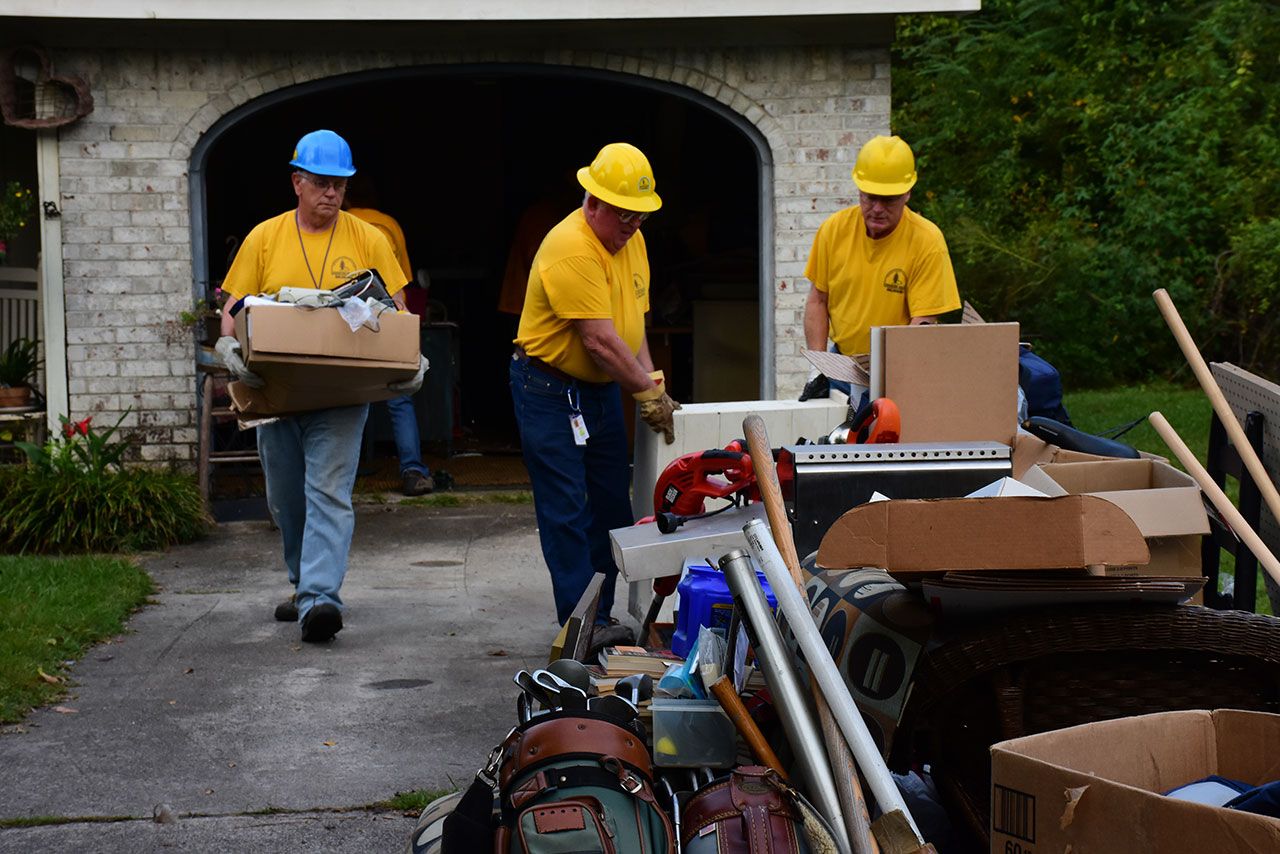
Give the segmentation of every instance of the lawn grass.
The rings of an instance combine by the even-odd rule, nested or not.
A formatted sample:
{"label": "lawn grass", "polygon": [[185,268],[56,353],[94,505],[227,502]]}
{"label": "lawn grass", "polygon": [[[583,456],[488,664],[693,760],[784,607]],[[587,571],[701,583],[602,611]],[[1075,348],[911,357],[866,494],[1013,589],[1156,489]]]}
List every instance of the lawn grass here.
{"label": "lawn grass", "polygon": [[[1187,388],[1166,383],[1068,393],[1064,395],[1064,404],[1076,428],[1097,434],[1158,410],[1162,413],[1203,465],[1207,462],[1207,449],[1212,406],[1200,387]],[[1148,423],[1144,422],[1119,439],[1141,450],[1166,457],[1176,468],[1185,469]],[[1257,612],[1267,614],[1272,613],[1264,582],[1265,572],[1259,567],[1257,585]],[[1223,552],[1220,563],[1220,583],[1234,573],[1234,557]],[[1226,492],[1233,502],[1238,504],[1238,482],[1228,477]]]}
{"label": "lawn grass", "polygon": [[17,722],[32,707],[53,701],[65,695],[65,665],[81,656],[89,646],[121,631],[127,616],[144,602],[153,589],[151,579],[129,559],[107,556],[46,557],[0,555],[0,722]]}

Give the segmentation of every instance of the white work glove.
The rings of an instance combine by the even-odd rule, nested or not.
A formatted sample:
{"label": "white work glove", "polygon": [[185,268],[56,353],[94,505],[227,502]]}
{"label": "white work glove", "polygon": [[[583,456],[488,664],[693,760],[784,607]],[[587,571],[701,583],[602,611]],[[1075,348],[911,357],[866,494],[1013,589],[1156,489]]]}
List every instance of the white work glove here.
{"label": "white work glove", "polygon": [[388,390],[401,394],[411,395],[417,392],[421,387],[423,383],[425,374],[429,367],[429,360],[424,356],[420,354],[420,361],[418,370],[414,377],[409,379],[388,384]]}
{"label": "white work glove", "polygon": [[216,342],[214,348],[222,363],[239,381],[252,388],[263,388],[266,383],[262,378],[248,369],[244,362],[240,352],[240,344],[234,336],[222,336]]}

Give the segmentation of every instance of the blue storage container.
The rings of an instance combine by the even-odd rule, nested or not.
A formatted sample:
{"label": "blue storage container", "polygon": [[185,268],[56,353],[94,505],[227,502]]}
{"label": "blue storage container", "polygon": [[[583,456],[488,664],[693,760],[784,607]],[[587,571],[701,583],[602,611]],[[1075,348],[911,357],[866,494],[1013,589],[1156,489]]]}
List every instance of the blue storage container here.
{"label": "blue storage container", "polygon": [[[672,637],[671,652],[683,657],[688,655],[697,638],[699,627],[719,628],[726,637],[731,619],[733,603],[726,579],[720,570],[698,561],[688,561],[684,576],[676,588],[680,598],[675,631]],[[757,568],[757,577],[764,590],[771,609],[776,610],[776,600],[762,571]]]}

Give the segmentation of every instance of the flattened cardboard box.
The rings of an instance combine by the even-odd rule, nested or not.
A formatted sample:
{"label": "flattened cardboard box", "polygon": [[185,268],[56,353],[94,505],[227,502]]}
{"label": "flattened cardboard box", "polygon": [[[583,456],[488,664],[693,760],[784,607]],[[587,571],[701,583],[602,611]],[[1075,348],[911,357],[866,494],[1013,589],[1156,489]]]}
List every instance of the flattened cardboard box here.
{"label": "flattened cardboard box", "polygon": [[1088,724],[997,743],[992,746],[991,853],[1011,852],[1159,852],[1163,854],[1257,854],[1280,851],[1280,819],[1167,798],[1162,793],[1213,774],[1257,785],[1280,779],[1280,716],[1257,712],[1222,710],[1167,712]]}
{"label": "flattened cardboard box", "polygon": [[389,399],[398,395],[387,388],[388,384],[413,377],[419,365],[420,342],[418,317],[410,314],[382,314],[378,332],[364,327],[353,332],[336,309],[307,309],[279,306],[250,306],[236,316],[236,332],[247,366],[266,381],[265,387],[256,390],[235,381],[228,388],[234,409],[245,417],[280,415]]}
{"label": "flattened cardboard box", "polygon": [[1208,519],[1198,485],[1192,477],[1164,462],[1147,459],[1105,459],[1097,461],[1049,463],[1030,469],[1024,476],[1025,480],[1048,494],[1088,494],[1103,498],[1126,510],[1146,539],[1151,556],[1148,563],[1141,567],[1108,566],[1107,575],[1137,575],[1202,576],[1201,537],[1209,532]]}
{"label": "flattened cardboard box", "polygon": [[996,441],[1012,445],[1017,429],[1019,327],[1018,323],[994,323],[883,327],[873,329],[872,376],[871,394],[887,396],[895,402],[901,414],[900,442]]}
{"label": "flattened cardboard box", "polygon": [[848,511],[833,524],[819,546],[817,565],[826,568],[880,567],[892,573],[922,573],[957,570],[1081,569],[1100,564],[1145,564],[1148,559],[1147,546],[1132,519],[1116,505],[1094,496],[1068,496],[1045,498],[1021,497],[897,500],[868,503]]}

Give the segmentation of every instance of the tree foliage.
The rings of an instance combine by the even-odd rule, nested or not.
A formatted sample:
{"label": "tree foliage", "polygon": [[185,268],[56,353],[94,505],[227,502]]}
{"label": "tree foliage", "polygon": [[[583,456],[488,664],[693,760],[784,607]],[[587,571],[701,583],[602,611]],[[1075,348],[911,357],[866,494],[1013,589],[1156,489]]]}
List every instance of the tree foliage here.
{"label": "tree foliage", "polygon": [[991,320],[1019,320],[1027,337],[1076,384],[1099,385],[1171,374],[1184,363],[1150,296],[1153,289],[1167,288],[1208,358],[1228,359],[1268,377],[1280,374],[1280,336],[1271,335],[1280,289],[1280,3],[1255,0],[1144,2],[1140,0],[985,0],[982,11],[965,17],[916,16],[900,19],[895,51],[893,126],[916,150],[921,176],[911,204],[941,226],[951,247],[963,296]]}

